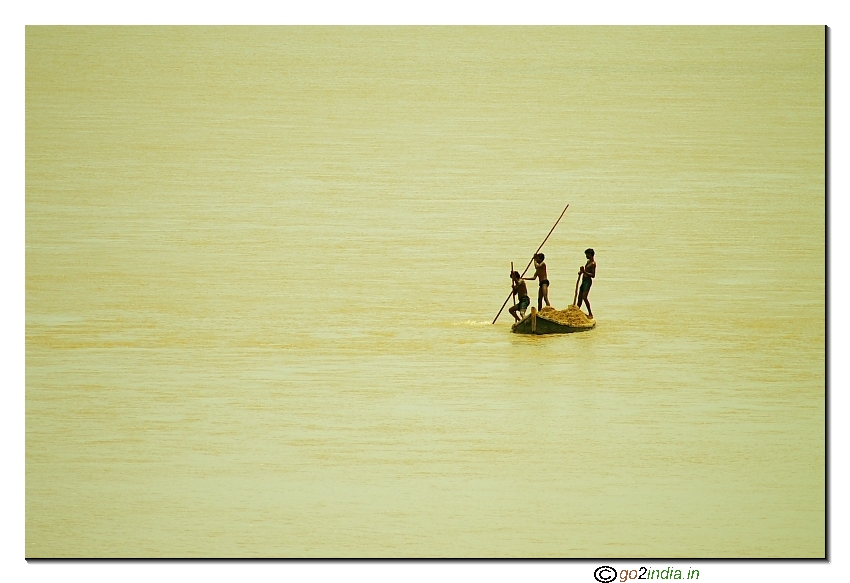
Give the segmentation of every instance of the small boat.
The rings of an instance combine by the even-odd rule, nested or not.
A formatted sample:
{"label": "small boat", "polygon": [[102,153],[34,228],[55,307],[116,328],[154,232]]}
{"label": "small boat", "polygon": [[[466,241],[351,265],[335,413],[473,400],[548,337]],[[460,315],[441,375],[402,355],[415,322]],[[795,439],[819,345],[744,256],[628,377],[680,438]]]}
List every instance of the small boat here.
{"label": "small boat", "polygon": [[592,329],[596,326],[595,320],[587,318],[576,306],[570,306],[566,310],[560,311],[547,307],[538,312],[535,307],[531,307],[531,313],[520,321],[515,323],[510,330],[514,333],[527,334],[561,334],[586,331]]}

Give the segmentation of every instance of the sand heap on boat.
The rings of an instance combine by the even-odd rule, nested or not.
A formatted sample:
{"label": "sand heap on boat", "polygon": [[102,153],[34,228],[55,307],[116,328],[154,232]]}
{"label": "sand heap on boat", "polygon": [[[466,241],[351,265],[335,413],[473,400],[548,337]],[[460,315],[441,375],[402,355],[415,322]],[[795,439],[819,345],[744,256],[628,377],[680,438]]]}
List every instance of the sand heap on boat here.
{"label": "sand heap on boat", "polygon": [[594,320],[588,318],[581,309],[574,305],[570,305],[565,310],[557,310],[551,307],[547,306],[538,312],[539,316],[563,325],[574,327],[587,327],[593,324]]}

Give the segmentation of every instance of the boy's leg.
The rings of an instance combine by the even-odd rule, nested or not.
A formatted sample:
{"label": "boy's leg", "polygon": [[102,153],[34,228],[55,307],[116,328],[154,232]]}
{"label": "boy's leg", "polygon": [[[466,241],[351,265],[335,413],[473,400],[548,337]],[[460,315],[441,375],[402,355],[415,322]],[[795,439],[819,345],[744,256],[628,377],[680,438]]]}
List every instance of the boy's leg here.
{"label": "boy's leg", "polygon": [[548,284],[542,287],[543,298],[544,298],[546,305],[551,307],[551,305],[548,298],[548,288],[549,288]]}
{"label": "boy's leg", "polygon": [[512,307],[507,311],[514,317],[515,321],[519,321],[519,319],[517,316],[516,311],[516,307]]}
{"label": "boy's leg", "polygon": [[[589,288],[582,283],[581,287],[580,287],[577,305],[580,308],[583,303],[587,304],[587,297],[589,292]],[[588,306],[589,309],[589,303]]]}
{"label": "boy's leg", "polygon": [[588,316],[592,319],[593,317],[590,304],[588,298],[590,286],[586,286],[582,285],[579,295],[579,299],[577,305],[580,308],[583,302],[586,306],[588,310]]}

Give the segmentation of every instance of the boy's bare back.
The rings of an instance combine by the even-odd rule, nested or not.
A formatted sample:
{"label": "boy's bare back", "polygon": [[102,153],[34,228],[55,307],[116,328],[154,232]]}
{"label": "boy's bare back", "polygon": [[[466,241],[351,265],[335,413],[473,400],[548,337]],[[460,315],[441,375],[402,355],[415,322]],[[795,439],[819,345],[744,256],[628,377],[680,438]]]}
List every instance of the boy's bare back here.
{"label": "boy's bare back", "polygon": [[533,279],[538,279],[539,281],[543,281],[548,279],[547,271],[545,262],[539,262],[539,263],[535,260],[534,264],[535,266],[535,275]]}
{"label": "boy's bare back", "polygon": [[519,281],[515,283],[514,287],[514,291],[518,297],[528,296],[527,287],[524,281],[520,279]]}

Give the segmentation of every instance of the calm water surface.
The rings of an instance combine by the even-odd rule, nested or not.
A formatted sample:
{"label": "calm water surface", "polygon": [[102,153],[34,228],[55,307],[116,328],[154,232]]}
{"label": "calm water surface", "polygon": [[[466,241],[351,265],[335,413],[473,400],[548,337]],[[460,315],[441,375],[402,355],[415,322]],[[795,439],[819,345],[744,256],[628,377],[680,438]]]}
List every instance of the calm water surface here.
{"label": "calm water surface", "polygon": [[[821,27],[727,28],[26,28],[26,553],[27,557],[406,556],[523,557],[823,557],[825,500],[824,31]],[[512,336],[508,313],[490,324],[508,292],[510,261],[523,268],[567,202],[571,206],[545,247],[555,307],[569,305],[585,247],[596,248],[599,273],[590,295],[599,326],[589,333],[552,337]]]}

